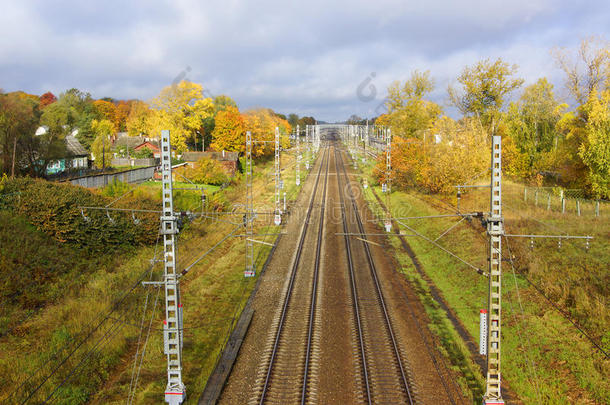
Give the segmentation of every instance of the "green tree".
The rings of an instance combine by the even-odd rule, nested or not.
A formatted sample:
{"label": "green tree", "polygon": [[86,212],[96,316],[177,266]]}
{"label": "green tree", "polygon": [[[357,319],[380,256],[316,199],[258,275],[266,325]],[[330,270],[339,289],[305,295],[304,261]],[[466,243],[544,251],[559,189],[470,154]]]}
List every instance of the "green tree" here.
{"label": "green tree", "polygon": [[23,97],[15,93],[9,94],[0,94],[0,152],[2,159],[2,173],[10,173],[12,177],[22,168],[24,150],[29,141],[33,138],[39,121],[38,103],[31,98]]}
{"label": "green tree", "polygon": [[520,78],[511,78],[517,71],[517,65],[510,65],[499,58],[494,61],[487,59],[478,62],[474,65],[465,67],[458,79],[461,89],[457,89],[451,86],[448,87],[450,101],[455,106],[466,116],[473,116],[477,118],[482,128],[486,131],[493,131],[492,125],[499,117],[499,113],[504,105],[507,96],[522,85],[524,80]]}
{"label": "green tree", "polygon": [[542,155],[556,149],[561,134],[556,128],[563,111],[567,108],[567,104],[561,104],[555,98],[552,84],[548,82],[546,78],[541,78],[535,83],[526,87],[519,101],[510,104],[506,117],[506,122],[509,135],[513,138],[515,146],[519,152],[525,155],[530,175],[534,175],[537,170],[541,169]]}
{"label": "green tree", "polygon": [[397,81],[391,84],[388,89],[388,100],[386,104],[388,108],[388,118],[393,134],[399,136],[407,138],[422,138],[425,131],[430,129],[442,113],[442,109],[438,104],[424,99],[425,96],[432,91],[434,87],[434,83],[430,76],[430,71],[422,72],[417,71],[412,72],[411,77],[402,84]]}
{"label": "green tree", "polygon": [[292,113],[288,115],[287,120],[292,127],[296,128],[296,125],[300,125],[299,122],[299,117],[296,113]]}
{"label": "green tree", "polygon": [[[314,117],[309,116],[305,116],[298,119],[297,124],[301,127],[299,128],[304,128],[308,125],[315,125],[316,123],[316,121]],[[289,121],[287,122],[289,122],[291,126],[295,126]]]}
{"label": "green tree", "polygon": [[52,133],[56,136],[64,136],[70,134],[75,130],[79,130],[77,137],[85,148],[90,148],[95,135],[91,127],[91,121],[102,119],[102,116],[93,104],[93,100],[89,94],[73,88],[61,94],[57,102],[51,104],[42,111],[41,124],[47,126]]}

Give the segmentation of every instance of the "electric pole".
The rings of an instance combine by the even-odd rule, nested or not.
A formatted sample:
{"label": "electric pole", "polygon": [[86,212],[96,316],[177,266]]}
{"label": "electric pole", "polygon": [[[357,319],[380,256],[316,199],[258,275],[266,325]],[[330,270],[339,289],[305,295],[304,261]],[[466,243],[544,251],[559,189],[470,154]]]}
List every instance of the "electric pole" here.
{"label": "electric pole", "polygon": [[300,147],[299,125],[297,123],[296,130],[296,140],[295,138],[296,146],[296,185],[299,186],[300,184],[300,164],[301,160]]}
{"label": "electric pole", "polygon": [[244,219],[245,235],[245,264],[244,277],[253,277],[257,274],[254,267],[254,263],[253,228],[254,213],[253,206],[253,196],[252,173],[252,144],[251,131],[246,131],[246,167],[245,171],[246,189],[246,203]]}
{"label": "electric pole", "polygon": [[488,309],[487,326],[487,362],[486,391],[483,400],[485,405],[504,404],[501,394],[501,264],[502,260],[501,239],[504,234],[504,226],[502,214],[502,204],[501,181],[502,174],[501,159],[501,136],[493,135],[492,138],[490,212],[487,219],[489,275]]}
{"label": "electric pole", "polygon": [[280,136],[279,127],[275,127],[275,154],[274,167],[275,171],[274,175],[275,181],[275,215],[274,222],[278,227],[281,223],[281,216],[282,212],[280,202],[281,187],[280,168]]}
{"label": "electric pole", "polygon": [[392,227],[391,213],[390,209],[391,203],[391,179],[392,175],[391,168],[391,131],[389,128],[385,130],[386,152],[386,169],[385,182],[386,202],[387,216],[385,222],[385,228],[386,232],[390,232]]}
{"label": "electric pole", "polygon": [[176,265],[176,234],[178,233],[177,218],[174,214],[173,207],[173,197],[172,174],[170,132],[166,130],[162,130],[161,135],[162,180],[162,199],[161,230],[164,242],[164,275],[165,297],[164,346],[164,351],[167,356],[167,370],[168,380],[165,392],[165,401],[171,405],[181,404],[186,399],[186,389],[182,381],[182,309]]}

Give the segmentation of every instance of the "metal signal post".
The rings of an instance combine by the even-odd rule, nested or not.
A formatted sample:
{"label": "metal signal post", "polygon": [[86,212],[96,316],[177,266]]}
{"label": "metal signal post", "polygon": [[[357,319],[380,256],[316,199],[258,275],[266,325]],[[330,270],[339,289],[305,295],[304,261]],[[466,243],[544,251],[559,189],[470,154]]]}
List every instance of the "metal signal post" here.
{"label": "metal signal post", "polygon": [[182,305],[180,301],[179,281],[176,266],[176,234],[178,233],[177,218],[174,214],[173,205],[172,172],[170,134],[169,130],[162,130],[161,135],[162,198],[161,231],[163,235],[164,254],[165,317],[164,326],[164,352],[167,357],[167,372],[168,380],[165,392],[165,401],[171,405],[181,404],[186,398],[186,388],[182,381],[182,345],[183,341],[182,312]]}
{"label": "metal signal post", "polygon": [[482,402],[487,405],[496,404],[504,404],[501,393],[501,287],[502,237],[504,233],[504,221],[502,215],[502,196],[501,179],[502,175],[501,158],[501,136],[493,135],[492,139],[490,212],[487,219],[489,274],[489,280],[487,330],[487,362],[486,391]]}
{"label": "metal signal post", "polygon": [[281,204],[281,185],[280,162],[280,134],[279,129],[277,126],[275,129],[275,154],[274,165],[275,173],[274,171],[275,185],[275,214],[274,223],[279,226],[281,223],[281,217],[282,213]]}
{"label": "metal signal post", "polygon": [[296,185],[299,186],[300,184],[300,165],[301,161],[300,146],[300,129],[298,124],[297,123],[296,130],[295,142],[296,144]]}
{"label": "metal signal post", "polygon": [[387,216],[385,222],[385,228],[386,232],[390,232],[392,227],[391,214],[390,208],[391,200],[390,194],[391,192],[391,179],[392,175],[391,162],[391,133],[390,129],[386,129],[385,133],[386,147],[386,169],[385,182],[386,202]]}
{"label": "metal signal post", "polygon": [[246,203],[244,219],[245,233],[245,264],[244,277],[254,277],[256,273],[254,266],[253,225],[254,218],[253,199],[252,168],[252,142],[251,131],[246,131],[246,166],[245,170],[246,190]]}

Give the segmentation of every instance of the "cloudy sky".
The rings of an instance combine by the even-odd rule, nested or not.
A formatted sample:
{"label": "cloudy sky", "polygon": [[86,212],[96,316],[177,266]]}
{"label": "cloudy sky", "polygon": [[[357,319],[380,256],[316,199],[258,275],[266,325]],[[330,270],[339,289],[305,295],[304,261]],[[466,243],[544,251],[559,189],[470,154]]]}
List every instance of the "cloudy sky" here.
{"label": "cloudy sky", "polygon": [[0,0],[0,87],[6,91],[23,90],[36,94],[52,91],[57,94],[73,86],[98,97],[151,99],[163,87],[182,77],[200,83],[212,94],[226,94],[234,98],[242,109],[257,106],[270,107],[279,112],[313,116],[326,121],[344,120],[354,113],[364,117],[377,116],[389,82],[407,79],[412,70],[430,70],[437,85],[431,98],[445,106],[447,85],[454,82],[463,67],[484,58],[501,58],[519,65],[519,73],[529,84],[542,76],[549,77],[561,94],[562,76],[548,52],[555,46],[574,47],[586,36],[597,35],[610,39],[610,3],[603,1],[512,0],[508,1],[441,0],[311,1],[306,2],[255,0],[90,0],[18,1]]}

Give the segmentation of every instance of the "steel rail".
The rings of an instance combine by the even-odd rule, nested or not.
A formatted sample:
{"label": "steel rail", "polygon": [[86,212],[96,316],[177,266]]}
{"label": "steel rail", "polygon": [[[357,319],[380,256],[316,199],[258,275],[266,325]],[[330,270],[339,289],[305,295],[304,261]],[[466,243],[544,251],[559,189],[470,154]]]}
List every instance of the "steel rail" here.
{"label": "steel rail", "polygon": [[[377,293],[384,317],[386,327],[392,343],[393,351],[399,367],[401,379],[410,404],[414,404],[414,400],[408,381],[396,340],[396,338],[391,323],[379,281],[375,264],[373,260],[369,245],[363,242],[370,271],[374,281]],[[348,195],[352,205],[358,227],[361,233],[365,233],[365,230],[358,209],[352,190],[348,175],[344,164],[342,164],[343,173],[346,179],[347,189]],[[339,155],[339,160],[343,162],[340,153]]]}
{"label": "steel rail", "polygon": [[311,349],[313,337],[313,331],[314,319],[317,303],[317,294],[322,243],[325,215],[325,205],[327,192],[329,163],[330,161],[329,156],[327,156],[326,163],[326,173],[322,197],[320,219],[317,238],[314,267],[314,276],[312,284],[311,302],[310,309],[308,331],[306,354],[305,367],[303,375],[303,382],[301,400],[301,404],[305,405],[308,385],[308,380],[309,368],[311,357]]}
{"label": "steel rail", "polygon": [[[362,361],[362,370],[364,378],[367,402],[370,405],[372,404],[371,391],[368,369],[367,358],[364,342],[362,326],[360,312],[358,304],[358,295],[355,280],[354,267],[351,249],[350,238],[348,235],[347,218],[343,193],[342,194],[341,180],[339,175],[336,175],[337,179],[339,192],[344,236],[350,279],[350,284],[352,295],[353,306],[357,330],[358,340]],[[339,167],[338,162],[340,155],[335,148],[335,165],[336,173],[338,174]]]}
{"label": "steel rail", "polygon": [[[323,165],[321,162],[316,179],[303,228],[299,241],[294,262],[291,270],[291,274],[283,305],[271,355],[260,399],[259,404],[264,404],[271,378],[280,342],[280,339],[283,329],[289,302],[291,297],[295,279],[300,260],[311,215]],[[328,149],[326,149],[323,159],[328,159]]]}

